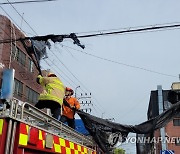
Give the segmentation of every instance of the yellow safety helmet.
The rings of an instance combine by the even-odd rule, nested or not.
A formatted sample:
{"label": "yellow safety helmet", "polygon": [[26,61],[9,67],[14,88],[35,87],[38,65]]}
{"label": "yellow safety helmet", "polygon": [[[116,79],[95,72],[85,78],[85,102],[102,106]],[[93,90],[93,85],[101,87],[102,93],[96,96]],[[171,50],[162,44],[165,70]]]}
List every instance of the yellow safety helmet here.
{"label": "yellow safety helmet", "polygon": [[56,74],[55,74],[51,72],[48,74],[48,77],[57,77]]}

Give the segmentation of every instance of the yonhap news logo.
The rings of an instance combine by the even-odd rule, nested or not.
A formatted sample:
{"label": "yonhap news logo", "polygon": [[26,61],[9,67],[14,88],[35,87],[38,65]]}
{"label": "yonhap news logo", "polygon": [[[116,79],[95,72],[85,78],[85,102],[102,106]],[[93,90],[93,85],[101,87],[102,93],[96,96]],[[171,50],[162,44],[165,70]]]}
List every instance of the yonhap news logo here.
{"label": "yonhap news logo", "polygon": [[178,144],[176,143],[180,144],[180,137],[169,137],[167,136],[163,138],[164,137],[138,137],[132,136],[134,137],[127,137],[124,143],[133,143],[131,144],[140,143],[144,144],[147,143],[151,143],[149,144],[154,143],[169,143],[176,144],[174,143]]}

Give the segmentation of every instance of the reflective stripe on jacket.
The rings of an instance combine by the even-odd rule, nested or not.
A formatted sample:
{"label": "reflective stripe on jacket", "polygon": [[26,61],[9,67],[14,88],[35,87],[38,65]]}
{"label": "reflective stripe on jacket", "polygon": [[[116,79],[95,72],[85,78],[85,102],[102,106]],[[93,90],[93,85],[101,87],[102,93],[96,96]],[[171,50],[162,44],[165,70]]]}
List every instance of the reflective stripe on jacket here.
{"label": "reflective stripe on jacket", "polygon": [[40,75],[38,76],[39,82],[44,88],[43,92],[40,95],[39,100],[51,100],[57,102],[58,102],[61,106],[63,102],[63,98],[65,93],[65,88],[63,84],[59,78],[57,77],[43,77]]}
{"label": "reflective stripe on jacket", "polygon": [[[63,108],[62,115],[63,115],[69,118],[69,119],[73,119],[75,114],[75,111],[71,109],[67,106],[63,104]],[[68,102],[71,107],[75,107],[76,109],[80,109],[80,105],[78,101],[75,97],[72,97],[64,99]]]}

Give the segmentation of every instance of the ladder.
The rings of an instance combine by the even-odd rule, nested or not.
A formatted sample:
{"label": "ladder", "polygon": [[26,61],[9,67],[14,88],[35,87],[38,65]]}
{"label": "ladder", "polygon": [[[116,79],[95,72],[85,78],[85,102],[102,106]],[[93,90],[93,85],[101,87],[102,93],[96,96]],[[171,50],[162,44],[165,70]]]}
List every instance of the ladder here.
{"label": "ladder", "polygon": [[37,128],[44,130],[49,133],[53,134],[76,143],[89,147],[95,147],[95,143],[92,139],[92,138],[79,133],[51,116],[33,106],[33,105],[26,102],[23,102],[15,98],[5,102],[1,111],[0,112],[0,118],[10,118],[11,121],[9,122],[7,138],[12,138],[10,142],[8,139],[6,145],[8,149],[8,145],[10,145],[13,140],[15,134],[11,134],[11,132],[16,132],[11,130],[16,128],[17,122],[15,123],[10,122],[13,120],[25,123]]}

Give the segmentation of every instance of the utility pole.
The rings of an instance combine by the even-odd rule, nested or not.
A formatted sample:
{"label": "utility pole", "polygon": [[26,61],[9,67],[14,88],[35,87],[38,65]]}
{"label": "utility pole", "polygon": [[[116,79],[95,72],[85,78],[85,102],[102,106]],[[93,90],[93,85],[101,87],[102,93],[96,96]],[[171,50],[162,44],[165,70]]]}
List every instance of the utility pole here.
{"label": "utility pole", "polygon": [[[159,113],[160,114],[164,111],[163,106],[163,97],[162,86],[160,85],[157,86],[158,94],[158,99]],[[165,127],[161,127],[163,128],[160,128],[160,133],[162,140],[161,142],[162,150],[167,150],[167,146],[166,143],[162,142],[165,141]]]}
{"label": "utility pole", "polygon": [[81,93],[81,96],[77,99],[80,100],[81,108],[83,111],[91,113],[92,109],[91,108],[93,105],[91,101],[91,93],[87,94],[89,93],[82,94],[84,93]]}
{"label": "utility pole", "polygon": [[81,87],[79,86],[78,85],[75,89],[75,98],[77,95],[77,89]]}

